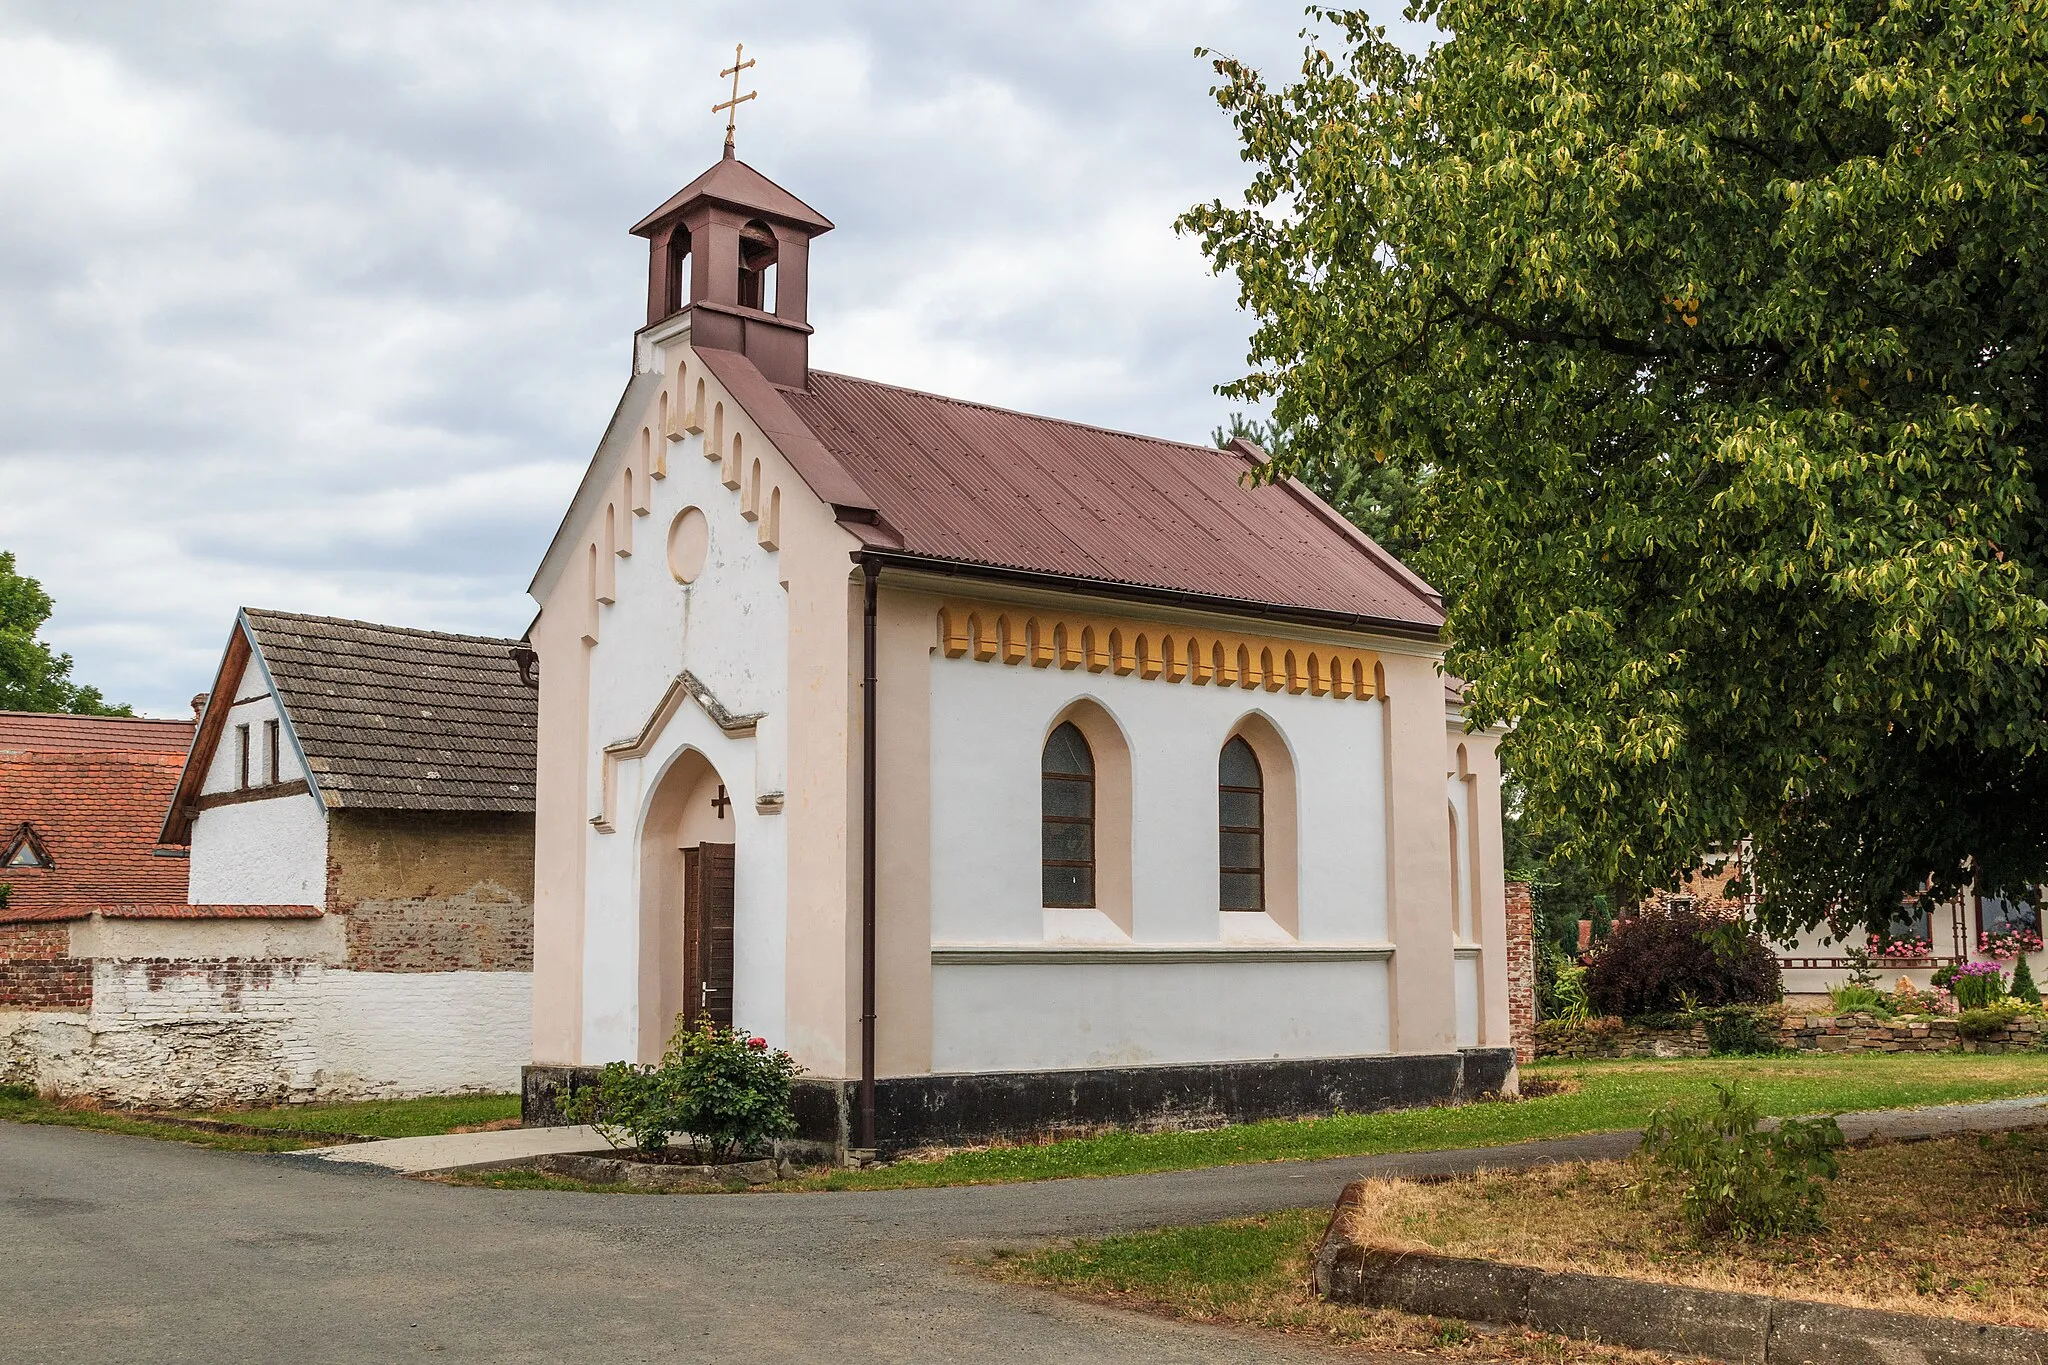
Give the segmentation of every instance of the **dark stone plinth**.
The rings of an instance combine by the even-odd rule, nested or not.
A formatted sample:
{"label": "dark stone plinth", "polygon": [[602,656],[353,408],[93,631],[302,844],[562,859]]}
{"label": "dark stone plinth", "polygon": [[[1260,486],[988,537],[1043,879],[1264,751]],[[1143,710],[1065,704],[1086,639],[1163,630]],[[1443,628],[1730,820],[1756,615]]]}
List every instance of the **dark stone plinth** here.
{"label": "dark stone plinth", "polygon": [[[960,1145],[1120,1128],[1162,1132],[1268,1119],[1365,1112],[1473,1099],[1504,1089],[1515,1066],[1510,1048],[1483,1048],[1449,1053],[1014,1072],[967,1073],[881,1078],[876,1083],[877,1151],[885,1156],[921,1146]],[[858,1139],[859,1089],[857,1080],[806,1078],[798,1082],[795,1106],[799,1138],[847,1150]],[[598,1068],[528,1066],[522,1076],[522,1122],[527,1126],[559,1125],[561,1100],[595,1078]]]}

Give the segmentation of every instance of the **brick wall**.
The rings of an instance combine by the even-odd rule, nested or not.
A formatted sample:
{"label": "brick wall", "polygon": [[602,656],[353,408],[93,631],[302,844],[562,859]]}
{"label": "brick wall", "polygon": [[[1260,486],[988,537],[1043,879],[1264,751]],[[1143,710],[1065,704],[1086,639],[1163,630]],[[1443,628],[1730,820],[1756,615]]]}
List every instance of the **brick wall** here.
{"label": "brick wall", "polygon": [[1506,884],[1507,970],[1510,1035],[1518,1063],[1535,1060],[1535,955],[1532,894],[1526,883],[1510,882]]}
{"label": "brick wall", "polygon": [[533,823],[530,814],[377,812],[339,810],[329,813],[327,909],[346,916],[349,966],[374,972],[531,971],[532,954]]}
{"label": "brick wall", "polygon": [[89,960],[69,956],[69,925],[65,923],[31,923],[0,926],[0,1008],[27,1010],[88,1010],[92,1002],[92,968]]}

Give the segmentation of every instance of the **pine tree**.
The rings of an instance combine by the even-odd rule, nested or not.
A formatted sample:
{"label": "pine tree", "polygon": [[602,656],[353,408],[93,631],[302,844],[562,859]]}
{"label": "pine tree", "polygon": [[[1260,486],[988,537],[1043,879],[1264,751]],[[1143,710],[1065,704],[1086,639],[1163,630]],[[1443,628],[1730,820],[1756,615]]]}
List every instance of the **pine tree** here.
{"label": "pine tree", "polygon": [[2021,953],[2017,959],[2008,992],[2011,997],[2023,1003],[2037,1006],[2042,1003],[2042,997],[2032,975],[2028,959],[2025,953]]}

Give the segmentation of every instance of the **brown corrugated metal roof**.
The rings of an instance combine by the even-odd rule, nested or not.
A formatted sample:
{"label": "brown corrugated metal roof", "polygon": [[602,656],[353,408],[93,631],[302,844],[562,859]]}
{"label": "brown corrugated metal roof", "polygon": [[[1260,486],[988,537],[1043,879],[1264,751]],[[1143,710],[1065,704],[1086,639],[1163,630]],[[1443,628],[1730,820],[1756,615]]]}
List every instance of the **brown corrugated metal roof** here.
{"label": "brown corrugated metal roof", "polygon": [[[1179,443],[1010,411],[814,370],[808,390],[777,390],[844,470],[867,491],[904,554],[928,559],[1195,595],[1433,632],[1443,622],[1440,600],[1430,589],[1298,484],[1243,484],[1259,461],[1242,451]],[[873,528],[849,527],[874,543]]]}
{"label": "brown corrugated metal roof", "polygon": [[123,751],[185,754],[194,733],[193,721],[0,711],[0,751],[61,753],[99,751]]}
{"label": "brown corrugated metal roof", "polygon": [[522,683],[507,639],[467,636],[246,608],[243,615],[323,798],[332,807],[441,811],[533,811],[537,694]]}
{"label": "brown corrugated metal roof", "polygon": [[743,161],[731,159],[718,161],[630,229],[632,233],[643,235],[694,198],[708,198],[748,212],[757,211],[811,228],[816,235],[832,229],[833,223]]}

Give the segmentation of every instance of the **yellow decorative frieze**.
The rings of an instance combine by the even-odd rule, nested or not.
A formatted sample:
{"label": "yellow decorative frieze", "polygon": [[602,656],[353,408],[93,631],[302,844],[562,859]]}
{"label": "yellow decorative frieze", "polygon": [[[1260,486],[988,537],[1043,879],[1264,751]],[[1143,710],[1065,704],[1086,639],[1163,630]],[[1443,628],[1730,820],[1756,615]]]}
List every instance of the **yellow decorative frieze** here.
{"label": "yellow decorative frieze", "polygon": [[938,644],[945,656],[1043,668],[1080,669],[1166,681],[1358,699],[1385,697],[1384,673],[1372,651],[1309,644],[1293,640],[1121,618],[966,601],[948,601],[938,612]]}

